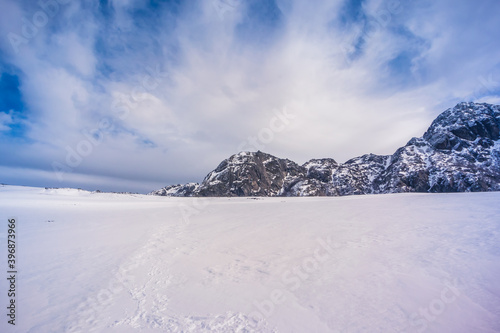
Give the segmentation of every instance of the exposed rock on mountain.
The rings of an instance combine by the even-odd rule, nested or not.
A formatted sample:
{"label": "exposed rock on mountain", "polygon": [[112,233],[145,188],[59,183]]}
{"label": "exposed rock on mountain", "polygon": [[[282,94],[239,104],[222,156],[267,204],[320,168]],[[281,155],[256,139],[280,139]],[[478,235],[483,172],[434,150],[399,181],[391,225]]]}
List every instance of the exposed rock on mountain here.
{"label": "exposed rock on mountain", "polygon": [[208,174],[201,184],[191,184],[169,186],[150,194],[156,195],[179,196],[336,196],[358,194],[413,192],[445,192],[490,191],[500,190],[500,106],[481,103],[462,103],[440,114],[421,138],[412,138],[405,146],[400,148],[391,156],[382,156],[369,154],[354,158],[342,164],[338,164],[334,159],[314,159],[301,166],[287,159],[281,159],[262,152],[241,152],[225,160],[213,171]]}
{"label": "exposed rock on mountain", "polygon": [[192,196],[196,196],[200,185],[196,183],[187,183],[189,184],[180,185],[182,184],[168,186],[156,191],[150,193],[150,194],[162,196],[174,196],[181,197]]}

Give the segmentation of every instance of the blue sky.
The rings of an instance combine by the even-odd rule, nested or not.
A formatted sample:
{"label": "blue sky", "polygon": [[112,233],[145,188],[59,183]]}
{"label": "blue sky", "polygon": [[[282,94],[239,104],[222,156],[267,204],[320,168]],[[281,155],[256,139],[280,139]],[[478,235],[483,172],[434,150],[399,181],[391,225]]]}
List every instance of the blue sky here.
{"label": "blue sky", "polygon": [[198,182],[223,159],[241,150],[260,150],[302,163],[312,158],[332,157],[340,162],[366,153],[391,154],[414,136],[420,136],[439,113],[461,101],[478,101],[500,104],[500,2],[494,0],[388,1],[376,0],[287,1],[277,0],[80,1],[62,0],[22,1],[2,0],[0,6],[0,182],[8,184],[145,192],[170,184]]}

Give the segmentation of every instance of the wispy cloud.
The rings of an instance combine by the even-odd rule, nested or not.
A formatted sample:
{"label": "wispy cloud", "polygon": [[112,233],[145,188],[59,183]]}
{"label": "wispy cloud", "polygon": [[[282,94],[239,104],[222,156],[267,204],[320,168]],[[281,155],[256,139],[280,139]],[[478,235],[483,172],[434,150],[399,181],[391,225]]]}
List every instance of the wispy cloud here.
{"label": "wispy cloud", "polygon": [[[152,2],[132,1],[46,1],[41,3],[52,4],[52,16],[35,2],[6,0],[0,4],[1,19],[0,70],[20,81],[14,91],[23,105],[12,108],[9,101],[1,111],[3,183],[13,179],[5,168],[24,168],[27,180],[32,169],[42,171],[47,185],[84,184],[103,184],[102,189],[116,189],[122,179],[129,179],[134,189],[145,191],[143,184],[161,186],[171,183],[198,181],[222,159],[236,152],[241,143],[267,126],[275,111],[286,108],[296,116],[293,123],[278,134],[265,146],[268,152],[303,162],[312,157],[332,157],[340,161],[368,152],[389,154],[413,136],[420,136],[430,122],[439,112],[463,99],[498,101],[500,94],[500,46],[498,42],[500,24],[495,14],[500,10],[498,1],[421,1],[417,2],[372,0],[334,1],[299,1],[229,0]],[[85,133],[94,133],[99,140],[75,167],[69,167],[61,183],[53,169],[54,161],[65,165],[69,150],[77,151],[83,141],[90,141]],[[47,13],[47,22],[30,39],[23,35],[23,28],[39,11]],[[22,137],[9,134],[14,112],[24,121]],[[8,34],[15,34],[27,40],[14,48]],[[2,85],[1,98],[6,101],[12,93]]]}

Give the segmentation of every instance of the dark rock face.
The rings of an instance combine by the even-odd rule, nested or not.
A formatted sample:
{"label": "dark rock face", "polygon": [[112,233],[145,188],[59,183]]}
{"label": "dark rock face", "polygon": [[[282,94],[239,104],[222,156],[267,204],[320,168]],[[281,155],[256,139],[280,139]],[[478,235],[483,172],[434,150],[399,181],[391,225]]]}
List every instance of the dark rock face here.
{"label": "dark rock face", "polygon": [[301,166],[287,159],[282,159],[260,152],[242,152],[224,161],[199,184],[173,185],[151,193],[157,195],[184,196],[334,196],[364,194],[412,192],[446,192],[491,191],[500,190],[500,106],[474,103],[461,103],[453,108],[446,110],[435,119],[422,138],[412,138],[405,146],[400,148],[392,156],[381,156],[370,154],[354,158],[342,164],[338,164],[332,159],[313,159]]}
{"label": "dark rock face", "polygon": [[445,111],[436,118],[422,138],[428,141],[435,149],[456,150],[470,147],[470,143],[479,138],[494,140],[500,139],[500,112],[498,106],[486,104],[465,103],[461,103],[453,108]]}
{"label": "dark rock face", "polygon": [[336,190],[338,195],[367,194],[376,193],[374,182],[387,166],[390,160],[390,156],[381,156],[372,154],[368,154],[360,157],[353,158],[340,166],[333,175],[332,180],[332,185]]}
{"label": "dark rock face", "polygon": [[[392,179],[387,185],[384,191],[393,192],[454,192],[500,190],[500,161],[499,157],[500,147],[499,139],[500,115],[500,107],[488,104],[460,103],[455,107],[447,110],[437,117],[421,139],[413,139],[404,147],[399,149],[393,156],[395,162],[387,170]],[[398,181],[403,184],[398,186]]]}
{"label": "dark rock face", "polygon": [[189,184],[180,185],[182,184],[168,186],[156,191],[154,191],[150,193],[151,195],[166,196],[171,196],[182,197],[195,196],[197,195],[197,191],[199,187],[199,184],[195,183],[187,183]]}
{"label": "dark rock face", "polygon": [[333,171],[339,167],[337,163],[334,159],[328,158],[323,159],[313,159],[305,163],[303,166],[306,170],[306,177],[310,179],[315,179],[321,182],[329,182],[331,178]]}
{"label": "dark rock face", "polygon": [[216,169],[207,175],[200,186],[197,195],[202,196],[276,196],[280,191],[287,177],[292,178],[298,177],[304,174],[304,168],[289,160],[285,159],[280,159],[268,154],[260,152],[252,153],[243,152],[232,156],[228,159],[223,161]]}

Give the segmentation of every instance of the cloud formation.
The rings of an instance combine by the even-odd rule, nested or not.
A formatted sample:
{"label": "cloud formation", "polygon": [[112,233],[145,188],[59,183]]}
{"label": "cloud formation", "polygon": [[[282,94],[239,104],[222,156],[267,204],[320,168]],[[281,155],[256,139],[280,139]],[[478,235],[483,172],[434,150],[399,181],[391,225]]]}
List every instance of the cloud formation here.
{"label": "cloud formation", "polygon": [[[2,182],[30,185],[67,186],[106,190],[127,190],[145,192],[168,184],[198,181],[222,160],[240,149],[261,150],[300,162],[313,158],[332,157],[341,162],[364,153],[390,154],[413,136],[420,136],[438,113],[462,100],[500,102],[500,23],[495,14],[500,11],[500,3],[494,0],[466,1],[339,0],[335,1],[264,0],[154,1],[91,1],[43,0],[38,2],[5,0],[0,5],[0,69],[2,73],[0,113],[0,178]],[[278,114],[290,115],[287,123],[275,120]]]}

